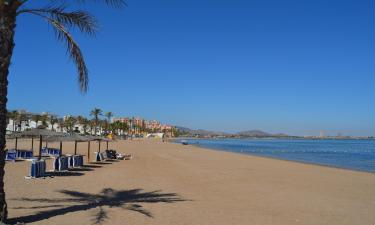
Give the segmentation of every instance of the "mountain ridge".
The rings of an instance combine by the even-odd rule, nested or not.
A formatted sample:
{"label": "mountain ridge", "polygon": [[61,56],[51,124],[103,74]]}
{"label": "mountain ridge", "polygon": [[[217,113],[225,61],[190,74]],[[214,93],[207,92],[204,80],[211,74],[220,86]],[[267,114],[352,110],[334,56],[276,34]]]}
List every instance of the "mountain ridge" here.
{"label": "mountain ridge", "polygon": [[290,135],[280,133],[274,134],[255,129],[256,130],[249,130],[232,133],[216,131],[212,131],[201,129],[192,129],[185,127],[180,126],[176,126],[177,129],[182,133],[187,135],[198,136],[223,136],[244,137],[287,137]]}

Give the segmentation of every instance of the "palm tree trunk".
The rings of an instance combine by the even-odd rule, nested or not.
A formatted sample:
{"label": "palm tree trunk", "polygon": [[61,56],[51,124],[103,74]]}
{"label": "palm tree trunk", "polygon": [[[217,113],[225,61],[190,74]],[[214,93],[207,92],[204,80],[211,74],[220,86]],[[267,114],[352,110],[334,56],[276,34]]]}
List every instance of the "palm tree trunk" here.
{"label": "palm tree trunk", "polygon": [[4,188],[4,178],[5,170],[4,172],[5,160],[5,153],[6,137],[5,139],[6,132],[7,100],[8,84],[8,80],[9,68],[13,51],[14,45],[14,35],[16,23],[16,11],[12,10],[5,6],[1,6],[0,11],[0,222],[6,222],[7,216],[7,207]]}

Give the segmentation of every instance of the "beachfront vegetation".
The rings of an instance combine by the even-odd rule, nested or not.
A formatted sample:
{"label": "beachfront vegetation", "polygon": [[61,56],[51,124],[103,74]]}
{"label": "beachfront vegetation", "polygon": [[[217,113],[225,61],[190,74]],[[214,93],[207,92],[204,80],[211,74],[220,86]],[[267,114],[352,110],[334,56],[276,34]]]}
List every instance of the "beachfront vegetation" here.
{"label": "beachfront vegetation", "polygon": [[102,110],[98,108],[94,108],[90,113],[90,116],[93,116],[93,120],[94,124],[93,122],[95,133],[95,135],[98,131],[98,126],[102,125],[101,124],[99,120],[99,116],[102,116],[103,115]]}
{"label": "beachfront vegetation", "polygon": [[[96,20],[90,13],[80,10],[70,11],[65,7],[70,3],[87,2],[85,1],[46,1],[51,5],[40,8],[27,8],[28,4],[32,0],[0,0],[0,222],[5,222],[7,218],[7,205],[5,200],[4,183],[4,168],[5,162],[4,160],[5,154],[4,150],[6,142],[5,136],[6,134],[7,111],[6,106],[7,102],[8,82],[8,77],[13,51],[15,45],[14,40],[15,30],[17,17],[22,15],[27,14],[39,17],[50,25],[55,32],[58,40],[66,44],[68,54],[77,67],[78,79],[78,83],[81,91],[86,93],[88,86],[88,72],[82,52],[77,43],[73,38],[70,32],[71,28],[77,28],[83,33],[94,35],[97,30],[97,25]],[[124,0],[102,0],[105,4],[116,7],[120,7],[125,5]],[[42,123],[46,122],[46,118],[38,118]]]}

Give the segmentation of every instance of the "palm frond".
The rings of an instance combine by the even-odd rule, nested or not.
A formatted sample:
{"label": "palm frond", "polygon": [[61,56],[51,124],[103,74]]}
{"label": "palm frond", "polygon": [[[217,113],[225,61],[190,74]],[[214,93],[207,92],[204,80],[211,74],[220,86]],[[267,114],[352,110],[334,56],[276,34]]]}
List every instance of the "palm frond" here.
{"label": "palm frond", "polygon": [[95,34],[98,28],[97,22],[94,16],[89,13],[85,11],[79,10],[75,11],[67,12],[65,6],[52,6],[39,9],[28,9],[20,10],[17,14],[26,13],[33,13],[42,14],[46,16],[55,20],[62,25],[67,28],[73,28],[77,27],[81,32],[91,35]]}
{"label": "palm frond", "polygon": [[59,40],[65,42],[69,56],[70,56],[76,65],[78,74],[78,81],[80,88],[80,89],[83,93],[87,92],[88,86],[88,70],[82,53],[78,45],[75,41],[71,35],[67,30],[62,23],[55,19],[46,16],[42,13],[40,13],[33,11],[32,14],[39,16],[43,18],[50,24],[51,24],[55,32],[58,39]]}

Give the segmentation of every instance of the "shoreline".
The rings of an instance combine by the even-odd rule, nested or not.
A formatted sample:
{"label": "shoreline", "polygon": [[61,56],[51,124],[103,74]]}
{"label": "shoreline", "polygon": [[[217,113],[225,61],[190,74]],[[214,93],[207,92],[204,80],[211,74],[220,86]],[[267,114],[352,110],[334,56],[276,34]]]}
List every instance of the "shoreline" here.
{"label": "shoreline", "polygon": [[[336,169],[348,171],[364,173],[373,174],[375,174],[375,170],[374,172],[364,170],[354,169],[347,168],[338,166],[322,164],[310,162],[301,161],[295,160],[291,160],[280,158],[269,156],[258,155],[249,153],[232,151],[223,149],[215,148],[204,147],[197,144],[188,144],[190,145],[199,148],[203,150],[218,151],[227,153],[231,153],[241,155],[256,157],[268,159],[272,159],[276,160],[289,162],[302,164],[303,165],[309,165],[323,167]],[[173,142],[169,142],[174,144],[178,144],[180,143]]]}

